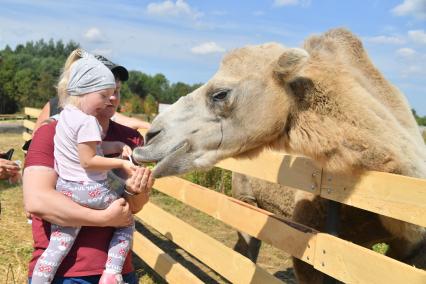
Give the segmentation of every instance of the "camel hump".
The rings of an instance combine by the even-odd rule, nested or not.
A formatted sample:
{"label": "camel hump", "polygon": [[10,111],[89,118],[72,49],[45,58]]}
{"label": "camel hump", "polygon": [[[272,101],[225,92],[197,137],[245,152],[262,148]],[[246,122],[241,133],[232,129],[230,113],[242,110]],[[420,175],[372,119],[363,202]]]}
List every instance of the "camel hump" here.
{"label": "camel hump", "polygon": [[362,42],[353,33],[346,29],[342,28],[336,28],[338,29],[333,29],[321,35],[315,35],[311,36],[306,40],[304,44],[304,48],[312,55],[317,54],[322,54],[326,53],[330,56],[344,58],[351,61],[356,62],[362,58],[366,58],[366,54]]}

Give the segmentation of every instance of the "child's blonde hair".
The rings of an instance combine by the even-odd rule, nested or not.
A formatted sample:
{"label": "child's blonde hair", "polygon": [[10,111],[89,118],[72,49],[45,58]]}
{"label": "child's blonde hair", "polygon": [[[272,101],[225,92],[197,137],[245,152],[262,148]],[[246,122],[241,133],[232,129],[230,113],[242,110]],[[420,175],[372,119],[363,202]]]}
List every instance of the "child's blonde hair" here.
{"label": "child's blonde hair", "polygon": [[70,68],[74,62],[82,58],[83,50],[79,48],[72,51],[68,57],[65,63],[57,85],[57,92],[59,100],[59,106],[63,107],[67,104],[70,104],[79,107],[80,105],[81,96],[70,96],[67,92],[67,85],[69,80]]}

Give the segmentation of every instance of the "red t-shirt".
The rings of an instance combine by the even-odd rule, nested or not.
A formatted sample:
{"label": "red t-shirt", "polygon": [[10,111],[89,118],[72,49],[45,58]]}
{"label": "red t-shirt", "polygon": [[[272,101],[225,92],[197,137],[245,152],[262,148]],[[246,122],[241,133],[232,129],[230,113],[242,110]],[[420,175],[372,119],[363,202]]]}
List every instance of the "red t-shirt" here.
{"label": "red t-shirt", "polygon": [[[102,274],[107,260],[107,251],[115,228],[109,227],[82,227],[73,246],[68,254],[57,270],[56,276],[72,277],[96,275]],[[54,150],[53,138],[55,133],[56,121],[39,128],[35,133],[26,157],[25,163],[25,167],[34,166],[44,166],[54,168],[54,158],[53,154]],[[34,249],[31,260],[29,264],[29,277],[31,277],[36,262],[47,247],[49,242],[51,224],[37,217],[33,217],[32,220],[33,245]],[[143,138],[138,132],[132,129],[114,122],[110,121],[109,129],[104,141],[120,141],[128,145],[132,148],[143,144]],[[131,252],[129,252],[124,265],[122,273],[125,274],[133,271],[133,267],[131,261]]]}

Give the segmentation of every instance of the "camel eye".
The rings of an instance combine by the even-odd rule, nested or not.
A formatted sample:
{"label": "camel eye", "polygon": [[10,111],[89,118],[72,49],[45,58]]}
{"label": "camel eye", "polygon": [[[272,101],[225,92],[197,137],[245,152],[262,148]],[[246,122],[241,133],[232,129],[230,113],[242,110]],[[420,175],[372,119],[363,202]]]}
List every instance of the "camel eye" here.
{"label": "camel eye", "polygon": [[212,100],[215,102],[223,101],[227,96],[229,92],[229,90],[221,90],[217,92],[212,95]]}

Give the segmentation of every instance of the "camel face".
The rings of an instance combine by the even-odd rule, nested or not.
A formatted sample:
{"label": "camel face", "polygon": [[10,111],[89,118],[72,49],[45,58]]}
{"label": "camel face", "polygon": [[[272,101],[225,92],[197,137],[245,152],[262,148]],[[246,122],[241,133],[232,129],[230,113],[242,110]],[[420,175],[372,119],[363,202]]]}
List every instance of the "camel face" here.
{"label": "camel face", "polygon": [[[195,169],[203,169],[211,167],[221,159],[237,155],[265,144],[277,138],[285,126],[287,116],[293,100],[286,94],[275,74],[280,56],[284,53],[295,54],[303,59],[308,55],[301,49],[287,49],[277,43],[258,46],[252,46],[236,50],[225,57],[218,72],[204,85],[187,96],[183,97],[155,119],[147,136],[146,146],[135,150],[134,155],[135,161],[152,161],[159,162],[154,171],[156,177],[178,174]],[[295,68],[296,64],[291,61],[291,68]]]}

